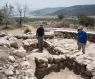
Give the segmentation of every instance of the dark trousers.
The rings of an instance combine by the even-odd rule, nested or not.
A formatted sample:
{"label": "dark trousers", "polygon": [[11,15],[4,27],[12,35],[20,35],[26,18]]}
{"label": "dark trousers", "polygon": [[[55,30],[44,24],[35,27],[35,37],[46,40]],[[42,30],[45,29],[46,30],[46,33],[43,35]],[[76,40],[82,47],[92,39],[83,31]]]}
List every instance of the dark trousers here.
{"label": "dark trousers", "polygon": [[38,45],[39,51],[43,51],[43,35],[42,37],[38,37]]}
{"label": "dark trousers", "polygon": [[82,48],[82,51],[85,55],[85,46],[86,44],[78,42],[77,45],[78,43],[78,50],[81,50]]}

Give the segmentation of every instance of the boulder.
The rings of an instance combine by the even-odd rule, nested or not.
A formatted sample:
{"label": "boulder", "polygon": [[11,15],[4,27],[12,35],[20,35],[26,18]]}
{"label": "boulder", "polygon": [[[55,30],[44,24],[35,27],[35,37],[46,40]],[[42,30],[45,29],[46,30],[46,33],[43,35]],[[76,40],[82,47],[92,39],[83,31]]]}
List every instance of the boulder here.
{"label": "boulder", "polygon": [[85,55],[81,55],[81,56],[76,57],[76,62],[81,63],[79,64],[87,65],[92,62],[92,61],[88,59]]}
{"label": "boulder", "polygon": [[38,66],[40,68],[47,67],[48,65],[48,59],[40,57],[39,58],[35,58],[36,66]]}
{"label": "boulder", "polygon": [[12,76],[14,74],[13,69],[14,71],[14,67],[11,65],[10,64],[9,68],[4,71],[5,75],[10,76]]}
{"label": "boulder", "polygon": [[65,55],[59,55],[59,57],[61,58],[61,62],[62,61],[66,59]]}
{"label": "boulder", "polygon": [[0,37],[3,37],[7,35],[8,34],[4,32],[0,32]]}
{"label": "boulder", "polygon": [[30,63],[27,61],[23,61],[21,64],[22,67],[30,67]]}
{"label": "boulder", "polygon": [[87,65],[87,70],[91,71],[95,71],[95,61],[92,62]]}
{"label": "boulder", "polygon": [[30,51],[34,49],[32,48],[36,48],[37,44],[37,40],[35,39],[26,39],[28,40],[24,40],[23,43],[24,48],[29,51],[30,49]]}
{"label": "boulder", "polygon": [[15,55],[22,58],[25,57],[26,57],[26,50],[22,47],[21,47],[17,50],[12,51],[14,52],[14,56]]}
{"label": "boulder", "polygon": [[16,78],[9,76],[8,79],[16,79]]}
{"label": "boulder", "polygon": [[27,69],[25,72],[28,77],[34,77],[34,74],[32,69]]}
{"label": "boulder", "polygon": [[20,73],[17,69],[15,72],[16,75],[19,75]]}
{"label": "boulder", "polygon": [[17,39],[18,38],[12,37],[9,38],[10,45],[11,47],[18,48]]}
{"label": "boulder", "polygon": [[54,57],[50,56],[48,58],[48,63],[53,63],[53,58]]}
{"label": "boulder", "polygon": [[57,55],[52,55],[53,59],[54,64],[55,63],[59,63],[61,61],[61,57]]}
{"label": "boulder", "polygon": [[10,47],[10,42],[4,38],[1,38],[0,41],[0,46],[4,46],[4,45],[8,47]]}
{"label": "boulder", "polygon": [[10,56],[8,57],[9,61],[14,62],[15,62],[15,60],[14,56]]}

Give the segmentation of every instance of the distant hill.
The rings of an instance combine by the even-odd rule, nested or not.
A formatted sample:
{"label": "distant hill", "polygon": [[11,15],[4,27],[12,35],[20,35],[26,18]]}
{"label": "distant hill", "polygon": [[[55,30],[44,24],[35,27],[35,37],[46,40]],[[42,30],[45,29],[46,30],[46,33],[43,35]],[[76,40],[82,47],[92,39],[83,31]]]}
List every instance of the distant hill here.
{"label": "distant hill", "polygon": [[56,8],[46,8],[38,10],[31,12],[31,15],[45,15],[52,14],[57,11],[60,10],[64,9],[64,7],[58,7]]}
{"label": "distant hill", "polygon": [[75,16],[79,15],[81,13],[85,13],[87,15],[91,16],[95,16],[95,5],[77,5],[75,6],[67,7],[63,7],[51,8],[47,8],[34,11],[29,14],[34,15],[55,15],[62,14],[66,15]]}
{"label": "distant hill", "polygon": [[85,13],[87,15],[91,16],[95,16],[95,5],[75,5],[77,6],[67,7],[65,8],[57,11],[53,13],[49,14],[51,15],[55,15],[62,14],[66,15],[75,16],[79,15],[81,13]]}

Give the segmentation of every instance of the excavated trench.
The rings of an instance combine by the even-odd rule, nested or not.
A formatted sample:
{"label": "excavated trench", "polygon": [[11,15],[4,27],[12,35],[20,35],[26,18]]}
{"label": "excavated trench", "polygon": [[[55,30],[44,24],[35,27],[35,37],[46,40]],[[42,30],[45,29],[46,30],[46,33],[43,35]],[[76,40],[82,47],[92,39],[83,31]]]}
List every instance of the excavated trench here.
{"label": "excavated trench", "polygon": [[[77,75],[73,75],[75,76],[80,75],[82,77],[78,77],[75,79],[83,79],[81,78],[86,79],[91,79],[92,77],[92,73],[86,69],[86,64],[82,64],[77,62],[76,60],[75,62],[75,58],[72,57],[71,59],[69,56],[65,57],[67,56],[63,55],[61,51],[57,50],[56,50],[51,46],[49,46],[45,41],[45,46],[47,50],[48,50],[50,54],[53,54],[47,58],[36,58],[38,57],[35,58],[36,68],[35,75],[38,79],[42,79],[47,75],[51,74],[53,72],[62,72],[58,74],[61,74],[63,73],[63,76],[62,78],[62,75],[58,78],[56,79],[61,79],[65,76],[64,75],[67,74],[61,71],[62,70],[67,70],[67,71],[68,72],[75,72],[73,73]],[[68,71],[67,69],[69,69]],[[69,73],[68,75],[70,75]],[[54,78],[55,79],[55,75]],[[46,79],[48,79],[47,77]],[[52,75],[51,76],[52,78]]]}
{"label": "excavated trench", "polygon": [[[56,79],[61,79],[63,78],[66,73],[64,72],[68,72],[69,74],[67,75],[74,74],[74,76],[72,78],[74,79],[75,76],[77,77],[75,79],[83,79],[81,78],[86,79],[91,79],[93,78],[92,71],[91,71],[86,67],[88,67],[87,65],[93,61],[94,60],[92,60],[89,58],[83,57],[85,56],[81,53],[74,53],[76,54],[72,53],[69,53],[69,51],[63,50],[59,48],[57,48],[54,46],[48,41],[44,41],[44,45],[45,49],[50,53],[45,57],[37,56],[35,58],[36,67],[35,71],[35,75],[37,78],[38,79],[45,79],[45,77],[46,76],[47,76],[47,78],[46,79],[50,79],[48,78],[47,74],[48,75],[51,75],[50,78],[51,77],[52,77],[51,73],[52,74],[53,73],[55,72],[56,74],[55,73],[56,77],[57,75],[58,72],[61,76],[58,78]],[[36,48],[36,43],[32,43],[34,44],[30,44],[32,45],[28,47],[27,46],[23,47],[29,51],[30,49],[30,51]],[[54,73],[53,75],[54,78],[55,77],[54,75]],[[61,74],[63,74],[63,77],[62,76]],[[39,52],[38,55],[40,55]],[[43,53],[44,55],[44,52]],[[70,54],[67,54],[68,53]],[[70,72],[72,73],[69,73]],[[81,76],[78,76],[79,75]]]}
{"label": "excavated trench", "polygon": [[[72,79],[74,79],[74,77],[75,75],[76,77],[76,79],[94,79],[94,75],[93,73],[95,72],[94,67],[91,67],[92,63],[93,62],[95,61],[91,58],[82,54],[83,53],[77,52],[77,53],[73,51],[73,53],[70,53],[70,52],[70,51],[63,50],[59,48],[54,46],[54,44],[53,46],[51,41],[51,43],[48,41],[44,41],[44,45],[45,49],[47,49],[50,55],[48,57],[44,58],[40,57],[41,58],[35,57],[36,68],[35,71],[35,75],[37,78],[38,79],[53,79],[53,78],[49,78],[50,77],[54,77],[54,78],[55,79],[63,79],[61,78],[69,79],[70,74],[67,73],[68,74],[68,78],[66,78],[63,76],[67,74],[66,73],[66,72],[70,72],[74,74],[74,76],[73,75]],[[55,78],[57,75],[59,76],[56,78]],[[69,54],[67,54],[68,52],[69,52]],[[78,76],[79,74],[79,77],[77,77]],[[61,74],[59,75],[57,74]],[[66,38],[66,35],[65,36]],[[74,37],[75,39],[75,36]]]}

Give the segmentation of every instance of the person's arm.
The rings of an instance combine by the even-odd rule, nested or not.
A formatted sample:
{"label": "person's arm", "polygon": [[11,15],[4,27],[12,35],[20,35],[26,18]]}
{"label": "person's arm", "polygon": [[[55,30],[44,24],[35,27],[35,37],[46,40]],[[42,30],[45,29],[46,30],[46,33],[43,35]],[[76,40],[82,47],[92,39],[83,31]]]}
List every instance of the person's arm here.
{"label": "person's arm", "polygon": [[38,32],[37,34],[38,29],[36,32],[36,37],[38,37]]}
{"label": "person's arm", "polygon": [[43,28],[43,34],[44,32],[43,36],[45,36],[45,30]]}
{"label": "person's arm", "polygon": [[86,44],[87,42],[88,36],[86,32]]}
{"label": "person's arm", "polygon": [[77,45],[79,43],[79,39],[78,41],[79,37],[79,34],[77,33],[76,39],[77,41]]}

